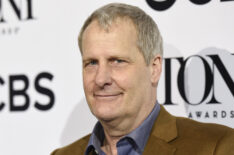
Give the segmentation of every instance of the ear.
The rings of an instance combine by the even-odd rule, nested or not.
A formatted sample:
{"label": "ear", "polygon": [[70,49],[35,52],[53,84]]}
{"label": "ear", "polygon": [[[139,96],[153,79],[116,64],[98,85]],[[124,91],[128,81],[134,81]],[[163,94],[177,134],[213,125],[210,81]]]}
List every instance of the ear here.
{"label": "ear", "polygon": [[153,59],[152,59],[150,63],[151,71],[151,81],[153,85],[157,86],[158,82],[159,81],[162,69],[162,57],[158,54],[156,55],[155,55]]}

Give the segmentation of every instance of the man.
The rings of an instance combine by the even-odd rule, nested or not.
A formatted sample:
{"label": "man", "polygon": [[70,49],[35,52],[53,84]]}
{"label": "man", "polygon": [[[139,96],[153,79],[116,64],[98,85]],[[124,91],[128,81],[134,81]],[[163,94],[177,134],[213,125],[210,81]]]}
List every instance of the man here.
{"label": "man", "polygon": [[91,155],[95,154],[104,155],[173,155],[229,155],[234,154],[234,133],[233,129],[219,125],[199,123],[186,118],[179,118],[172,116],[161,106],[157,102],[156,90],[162,67],[162,40],[158,28],[152,19],[140,9],[129,5],[113,3],[105,6],[95,11],[85,22],[79,36],[79,45],[82,56],[83,64],[83,81],[86,98],[91,111],[97,118],[98,122],[95,127],[93,133],[65,147],[55,150],[51,155]]}

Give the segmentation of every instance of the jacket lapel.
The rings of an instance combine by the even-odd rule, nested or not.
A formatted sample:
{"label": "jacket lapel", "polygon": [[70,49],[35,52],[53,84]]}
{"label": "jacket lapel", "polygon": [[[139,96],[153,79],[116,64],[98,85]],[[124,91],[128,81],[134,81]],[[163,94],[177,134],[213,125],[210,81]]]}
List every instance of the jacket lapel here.
{"label": "jacket lapel", "polygon": [[175,153],[176,149],[176,148],[168,143],[177,137],[177,135],[176,118],[172,116],[165,110],[163,106],[161,106],[160,112],[155,122],[151,132],[147,143],[144,150],[143,155],[172,155]]}

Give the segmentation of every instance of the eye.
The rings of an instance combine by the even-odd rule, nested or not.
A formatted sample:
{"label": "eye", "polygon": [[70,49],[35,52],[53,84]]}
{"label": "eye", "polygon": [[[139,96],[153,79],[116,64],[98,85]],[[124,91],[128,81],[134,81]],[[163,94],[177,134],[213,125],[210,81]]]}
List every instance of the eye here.
{"label": "eye", "polygon": [[89,63],[89,65],[96,65],[97,63],[97,61],[95,60],[91,60]]}
{"label": "eye", "polygon": [[129,62],[125,59],[116,57],[114,58],[112,58],[108,61],[110,61],[110,65],[112,65],[114,67],[122,67],[127,65],[128,63]]}
{"label": "eye", "polygon": [[125,60],[117,58],[114,58],[110,60],[113,64],[120,64],[126,62]]}
{"label": "eye", "polygon": [[113,62],[118,63],[122,63],[126,61],[119,59],[117,59]]}
{"label": "eye", "polygon": [[84,67],[97,65],[98,61],[97,63],[97,60],[90,60],[86,62],[84,62]]}

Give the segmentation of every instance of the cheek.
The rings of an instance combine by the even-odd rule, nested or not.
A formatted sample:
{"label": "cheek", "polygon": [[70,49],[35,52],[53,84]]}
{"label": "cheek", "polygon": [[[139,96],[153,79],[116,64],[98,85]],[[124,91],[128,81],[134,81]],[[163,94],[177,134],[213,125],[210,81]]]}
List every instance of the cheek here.
{"label": "cheek", "polygon": [[90,75],[86,73],[83,73],[83,85],[85,93],[91,92],[93,87],[93,81],[94,81],[91,73]]}
{"label": "cheek", "polygon": [[128,70],[123,70],[125,71],[118,71],[112,72],[112,78],[113,80],[118,86],[119,87],[125,90],[126,90],[132,87],[133,83],[134,83],[133,81],[135,80],[133,76],[132,71]]}
{"label": "cheek", "polygon": [[124,79],[123,80],[124,85],[135,94],[139,95],[140,92],[141,94],[141,95],[147,90],[150,85],[150,73],[147,71],[149,70],[143,69],[139,67],[139,69],[136,69],[135,72],[131,72],[130,74],[126,74],[126,78]]}

